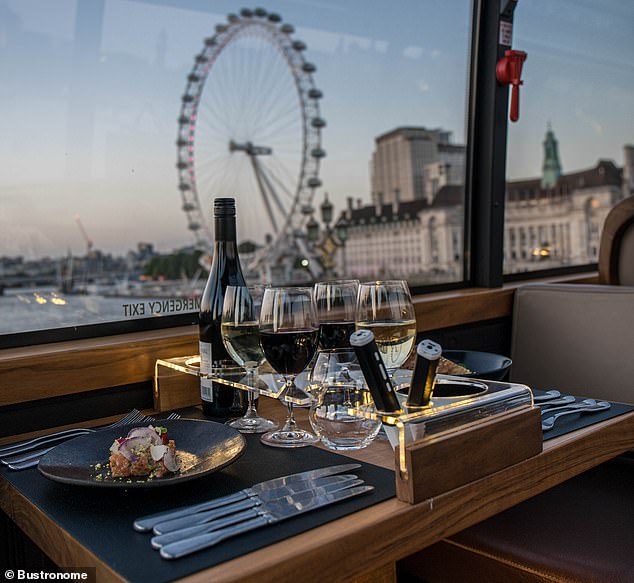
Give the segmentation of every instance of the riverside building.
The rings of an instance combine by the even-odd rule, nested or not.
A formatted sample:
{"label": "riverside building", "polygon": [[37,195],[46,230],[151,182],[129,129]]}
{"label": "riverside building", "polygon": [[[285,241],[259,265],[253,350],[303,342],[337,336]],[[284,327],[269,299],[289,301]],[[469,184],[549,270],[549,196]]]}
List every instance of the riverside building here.
{"label": "riverside building", "polygon": [[[338,256],[339,272],[356,278],[407,278],[414,285],[458,280],[462,278],[464,213],[464,146],[450,143],[450,133],[439,129],[409,128],[396,128],[378,137],[371,164],[373,204],[365,205],[349,197],[347,209],[339,217],[348,225],[348,237]],[[600,160],[590,169],[564,174],[559,158],[557,139],[549,126],[545,136],[542,175],[536,178],[507,181],[505,215],[504,272],[511,273],[596,262],[602,225],[610,209],[621,199],[634,193],[634,146],[626,145],[623,151],[624,165],[619,169],[612,160]]]}

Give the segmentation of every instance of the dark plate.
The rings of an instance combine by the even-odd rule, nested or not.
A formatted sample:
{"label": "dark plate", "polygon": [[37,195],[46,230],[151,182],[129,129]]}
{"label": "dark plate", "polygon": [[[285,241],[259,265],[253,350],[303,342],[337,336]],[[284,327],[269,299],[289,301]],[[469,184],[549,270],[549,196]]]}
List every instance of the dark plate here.
{"label": "dark plate", "polygon": [[[41,459],[38,468],[41,474],[52,480],[68,484],[115,488],[145,488],[171,485],[194,479],[217,471],[238,459],[246,447],[246,441],[240,433],[225,425],[209,421],[195,420],[162,420],[156,423],[167,428],[169,437],[175,441],[178,455],[181,461],[181,472],[149,480],[145,477],[115,478],[107,477],[109,450],[114,440],[127,434],[134,425],[123,428],[104,429],[97,432],[75,438],[59,445]],[[102,464],[102,469],[95,469],[96,464]],[[99,474],[104,479],[96,479]]]}
{"label": "dark plate", "polygon": [[504,380],[512,363],[511,359],[505,356],[492,353],[466,350],[449,350],[443,351],[442,356],[453,362],[460,364],[473,371],[473,374],[455,375],[467,378],[477,378],[496,381]]}

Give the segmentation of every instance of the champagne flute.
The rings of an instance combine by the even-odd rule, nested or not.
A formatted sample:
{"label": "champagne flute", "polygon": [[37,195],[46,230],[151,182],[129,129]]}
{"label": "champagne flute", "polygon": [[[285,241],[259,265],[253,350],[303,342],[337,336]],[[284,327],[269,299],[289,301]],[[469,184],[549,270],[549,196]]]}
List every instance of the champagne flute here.
{"label": "champagne flute", "polygon": [[340,280],[328,282],[317,282],[314,287],[314,296],[319,322],[319,348],[323,350],[338,349],[350,349],[349,337],[355,330],[355,313],[359,284],[359,280]]}
{"label": "champagne flute", "polygon": [[391,376],[406,362],[414,346],[416,335],[416,322],[414,309],[408,285],[404,280],[366,282],[360,284],[356,312],[356,330],[367,329],[372,331],[388,372]]}
{"label": "champagne flute", "polygon": [[[226,288],[221,321],[221,332],[223,342],[228,352],[235,362],[246,369],[245,385],[254,387],[257,380],[255,372],[264,361],[264,354],[261,348],[259,338],[259,315],[262,302],[263,286],[235,286],[231,285]],[[276,429],[278,425],[275,421],[263,418],[258,415],[255,403],[256,391],[248,390],[248,405],[247,410],[243,417],[227,422],[228,425],[244,433],[262,433]]]}
{"label": "champagne flute", "polygon": [[311,361],[317,349],[319,327],[311,288],[292,288],[267,288],[264,293],[260,319],[260,342],[265,356],[269,363],[286,380],[282,395],[286,400],[288,412],[284,425],[281,429],[265,433],[261,438],[262,443],[276,447],[292,448],[306,446],[317,442],[318,438],[313,434],[298,427],[293,414],[293,402],[308,396],[294,384],[295,378]]}

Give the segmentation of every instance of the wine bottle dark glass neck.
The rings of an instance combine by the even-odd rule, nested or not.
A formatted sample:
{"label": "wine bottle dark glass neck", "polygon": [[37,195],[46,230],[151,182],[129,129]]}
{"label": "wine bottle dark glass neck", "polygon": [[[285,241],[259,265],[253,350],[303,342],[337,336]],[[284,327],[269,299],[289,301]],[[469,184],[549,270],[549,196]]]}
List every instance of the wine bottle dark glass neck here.
{"label": "wine bottle dark glass neck", "polygon": [[237,245],[235,240],[231,241],[224,240],[222,241],[215,241],[214,248],[214,261],[221,258],[225,260],[237,261],[238,255],[238,250]]}
{"label": "wine bottle dark glass neck", "polygon": [[216,217],[214,220],[214,224],[215,242],[236,242],[236,218],[235,217]]}

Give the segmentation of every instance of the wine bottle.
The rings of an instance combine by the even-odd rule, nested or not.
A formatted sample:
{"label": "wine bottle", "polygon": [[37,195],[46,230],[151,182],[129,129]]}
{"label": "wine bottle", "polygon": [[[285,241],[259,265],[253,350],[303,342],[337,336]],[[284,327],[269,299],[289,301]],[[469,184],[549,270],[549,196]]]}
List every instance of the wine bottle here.
{"label": "wine bottle", "polygon": [[[228,285],[246,285],[242,272],[239,259],[236,238],[236,207],[234,198],[215,198],[214,203],[214,231],[215,239],[213,260],[209,276],[201,300],[199,318],[199,346],[201,358],[201,372],[209,373],[214,369],[231,368],[235,369],[236,365],[228,353],[222,341],[221,328],[221,321],[225,290]],[[242,416],[247,408],[247,392],[201,377],[201,400],[204,414],[216,418],[223,419]]]}

